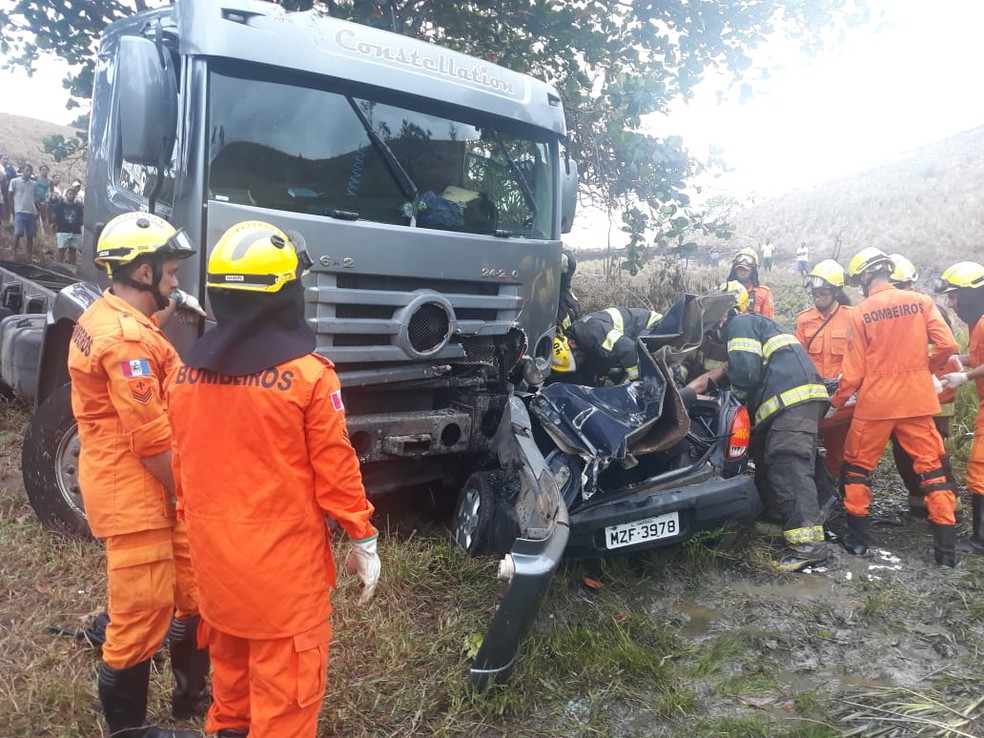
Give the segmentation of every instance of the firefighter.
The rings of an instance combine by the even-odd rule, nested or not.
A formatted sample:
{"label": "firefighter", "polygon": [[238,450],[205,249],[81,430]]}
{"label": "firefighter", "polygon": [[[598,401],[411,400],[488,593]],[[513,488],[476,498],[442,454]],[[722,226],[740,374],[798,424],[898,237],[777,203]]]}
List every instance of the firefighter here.
{"label": "firefighter", "polygon": [[184,525],[176,522],[171,457],[171,433],[162,400],[164,378],[178,363],[177,353],[159,329],[153,314],[172,307],[171,292],[178,288],[178,261],[196,253],[186,235],[156,215],[136,212],[116,216],[101,230],[94,261],[108,272],[112,285],[79,316],[69,347],[68,366],[72,384],[72,404],[81,443],[79,479],[89,525],[94,535],[104,540],[107,560],[109,622],[97,672],[99,697],[110,734],[154,738],[192,737],[199,733],[145,725],[151,661],[171,627],[171,663],[176,683],[172,698],[172,711],[179,719],[203,714],[207,703],[208,652],[197,648],[198,603]]}
{"label": "firefighter", "polygon": [[[848,266],[849,277],[860,285],[865,298],[851,314],[851,332],[839,387],[831,399],[831,413],[842,407],[853,393],[858,395],[845,450],[845,462],[842,471],[848,530],[841,543],[852,555],[864,555],[868,545],[868,512],[871,501],[871,475],[893,432],[913,461],[925,499],[933,535],[936,565],[952,567],[956,565],[954,503],[954,487],[940,461],[945,455],[943,442],[931,417],[941,409],[934,386],[932,371],[943,366],[959,347],[931,297],[919,292],[896,290],[889,280],[895,266],[887,254],[869,246],[855,255]],[[927,343],[933,343],[932,355],[927,355]]]}
{"label": "firefighter", "polygon": [[759,282],[759,256],[752,248],[743,248],[734,256],[727,281],[737,281],[748,291],[749,297],[748,312],[765,316],[770,319],[774,319],[774,308],[772,290]]}
{"label": "firefighter", "polygon": [[572,290],[572,280],[578,263],[572,251],[565,249],[562,254],[561,266],[560,291],[557,325],[561,331],[567,330],[574,322],[584,316],[578,299]]}
{"label": "firefighter", "polygon": [[955,390],[970,380],[975,381],[978,398],[978,410],[975,418],[973,442],[967,465],[966,484],[972,495],[972,537],[960,539],[958,549],[968,553],[984,554],[984,266],[977,262],[963,261],[950,266],[933,285],[935,292],[945,294],[951,307],[960,319],[967,324],[969,332],[969,353],[958,357],[966,369],[949,373],[941,380],[945,388]]}
{"label": "firefighter", "polygon": [[[927,512],[925,499],[913,466],[913,461],[893,434],[892,439],[892,448],[895,465],[908,493],[910,515],[920,518],[927,518]],[[955,412],[954,401],[956,389],[937,387],[941,410],[933,416],[933,420],[944,443],[949,437],[951,419]],[[912,290],[918,278],[918,274],[912,262],[902,255],[897,253],[888,255],[895,267],[890,277],[890,281],[897,289]],[[934,376],[940,379],[947,373],[960,370],[961,366],[957,357],[951,357],[945,366],[934,371]],[[951,481],[955,482],[947,455],[941,459],[941,464],[945,469]],[[940,309],[941,316],[952,331],[952,325],[946,312]],[[960,512],[959,498],[956,503],[955,514]],[[932,354],[932,345],[928,349]]]}
{"label": "firefighter", "polygon": [[[815,305],[802,311],[797,315],[794,334],[803,346],[821,377],[833,384],[841,372],[841,366],[846,350],[850,316],[852,308],[850,298],[844,293],[845,273],[843,267],[834,260],[828,259],[816,264],[805,279],[804,285],[811,293]],[[838,478],[843,461],[844,446],[850,424],[851,412],[846,410],[820,422],[820,433],[826,453],[824,460],[833,478]]]}
{"label": "firefighter", "polygon": [[657,312],[640,308],[613,307],[589,314],[576,321],[564,332],[558,332],[554,338],[551,368],[562,381],[591,386],[610,380],[615,382],[639,380],[639,364],[636,341],[654,327],[663,315]]}
{"label": "firefighter", "polygon": [[190,350],[167,384],[167,396],[175,440],[174,457],[180,512],[187,521],[192,555],[198,577],[203,628],[213,660],[213,701],[206,720],[205,731],[226,738],[314,737],[324,692],[330,639],[330,591],[335,585],[335,567],[326,516],[335,519],[351,541],[345,570],[360,577],[363,587],[358,604],[366,604],[374,593],[380,573],[376,530],[370,522],[373,506],[367,501],[356,456],[347,433],[340,384],[331,362],[315,352],[315,336],[305,321],[301,272],[312,265],[300,238],[261,221],[245,221],[224,232],[209,256],[206,285],[217,323]]}
{"label": "firefighter", "polygon": [[787,546],[774,565],[781,571],[799,571],[828,560],[829,551],[825,541],[816,476],[817,441],[819,420],[827,404],[828,394],[802,345],[774,321],[761,315],[745,313],[749,293],[739,286],[736,295],[736,304],[715,328],[727,350],[726,374],[735,393],[746,402],[753,424],[750,448],[755,465],[756,484],[763,497],[767,519],[779,523]]}

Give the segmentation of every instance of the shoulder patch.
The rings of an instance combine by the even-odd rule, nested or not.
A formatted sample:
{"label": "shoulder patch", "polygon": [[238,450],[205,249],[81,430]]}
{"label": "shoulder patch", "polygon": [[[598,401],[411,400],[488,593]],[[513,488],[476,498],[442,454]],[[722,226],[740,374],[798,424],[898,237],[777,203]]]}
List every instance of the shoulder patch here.
{"label": "shoulder patch", "polygon": [[150,381],[142,378],[138,378],[130,381],[127,386],[131,397],[137,402],[143,404],[147,404],[153,396],[153,389]]}
{"label": "shoulder patch", "polygon": [[336,412],[344,410],[344,406],[341,394],[341,390],[336,390],[331,392],[329,396],[333,408]]}
{"label": "shoulder patch", "polygon": [[139,358],[121,362],[120,367],[123,377],[128,378],[148,377],[153,375],[149,360],[145,358]]}

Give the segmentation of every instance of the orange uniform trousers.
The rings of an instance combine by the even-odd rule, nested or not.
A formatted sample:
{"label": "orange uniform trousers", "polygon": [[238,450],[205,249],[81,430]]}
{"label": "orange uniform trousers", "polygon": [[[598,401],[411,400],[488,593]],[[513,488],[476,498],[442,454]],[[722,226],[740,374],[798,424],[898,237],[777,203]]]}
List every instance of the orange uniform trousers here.
{"label": "orange uniform trousers", "polygon": [[[966,485],[973,495],[984,495],[984,376],[975,380],[976,390],[978,398],[978,410],[975,418],[974,435],[971,452],[968,460],[966,478]],[[972,366],[977,367],[984,363],[984,318],[980,318],[970,330],[969,351]]]}
{"label": "orange uniform trousers", "polygon": [[197,589],[190,558],[186,525],[179,521],[175,526],[106,537],[109,621],[102,656],[107,665],[115,669],[124,669],[150,659],[163,644],[173,615],[181,620],[197,615]]}
{"label": "orange uniform trousers", "polygon": [[984,402],[983,400],[976,416],[973,441],[970,455],[967,463],[966,484],[971,493],[977,495],[984,495]]}
{"label": "orange uniform trousers", "polygon": [[250,738],[316,738],[319,713],[326,690],[327,668],[332,631],[329,621],[297,636],[274,639],[249,639],[231,635],[203,622],[200,629],[200,639],[207,640],[212,666],[213,700],[206,719],[205,732],[209,734],[231,728],[248,729]]}
{"label": "orange uniform trousers", "polygon": [[[824,460],[831,474],[835,480],[839,478],[844,460],[847,436],[851,425],[850,420],[852,416],[848,410],[842,409],[833,419],[821,420],[819,427],[819,431],[825,453]],[[845,419],[841,419],[839,415],[846,415]]]}
{"label": "orange uniform trousers", "polygon": [[[849,514],[860,517],[867,516],[871,500],[870,474],[880,459],[893,433],[912,460],[914,471],[919,474],[926,494],[928,517],[931,522],[947,525],[955,524],[954,510],[955,496],[939,461],[945,454],[943,442],[931,415],[909,418],[874,420],[853,419],[845,446],[844,485],[844,505]],[[931,472],[939,472],[931,476],[925,476]]]}

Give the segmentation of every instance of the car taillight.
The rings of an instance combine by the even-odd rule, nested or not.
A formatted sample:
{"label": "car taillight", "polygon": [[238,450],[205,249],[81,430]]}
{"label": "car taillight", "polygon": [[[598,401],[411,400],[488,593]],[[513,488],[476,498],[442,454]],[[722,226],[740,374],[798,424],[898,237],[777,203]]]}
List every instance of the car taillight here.
{"label": "car taillight", "polygon": [[745,455],[748,449],[750,438],[751,424],[747,409],[743,406],[739,406],[732,417],[729,430],[728,449],[726,455],[726,461],[737,461]]}

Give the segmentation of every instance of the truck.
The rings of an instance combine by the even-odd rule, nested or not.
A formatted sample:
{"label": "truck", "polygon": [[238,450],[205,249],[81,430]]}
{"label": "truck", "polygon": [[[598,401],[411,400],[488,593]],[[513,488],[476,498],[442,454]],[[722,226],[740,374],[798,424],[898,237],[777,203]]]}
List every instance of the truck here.
{"label": "truck", "polygon": [[[199,243],[198,256],[181,262],[180,283],[210,310],[204,288],[206,257],[225,229],[244,220],[262,220],[303,236],[314,263],[303,279],[307,320],[317,337],[317,350],[334,361],[342,384],[349,433],[370,497],[398,493],[417,484],[460,490],[457,507],[468,506],[474,492],[468,481],[476,468],[497,468],[513,533],[500,561],[495,614],[467,677],[479,689],[507,678],[567,543],[569,518],[557,482],[533,439],[528,408],[513,389],[547,366],[558,306],[563,234],[571,228],[576,200],[577,166],[565,156],[566,127],[562,100],[554,88],[529,76],[416,39],[326,16],[318,11],[292,12],[259,0],[178,0],[172,5],[138,13],[107,26],[99,44],[91,107],[80,275],[8,262],[0,265],[0,377],[7,390],[34,404],[22,454],[24,485],[41,523],[80,535],[88,534],[77,476],[79,445],[65,358],[77,319],[107,284],[92,260],[101,227],[117,214],[136,210],[158,213]],[[210,318],[190,326],[171,320],[165,331],[180,353],[209,328]]]}

